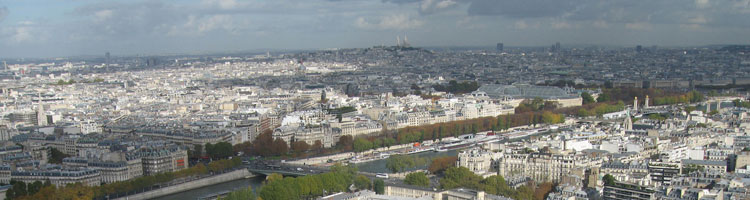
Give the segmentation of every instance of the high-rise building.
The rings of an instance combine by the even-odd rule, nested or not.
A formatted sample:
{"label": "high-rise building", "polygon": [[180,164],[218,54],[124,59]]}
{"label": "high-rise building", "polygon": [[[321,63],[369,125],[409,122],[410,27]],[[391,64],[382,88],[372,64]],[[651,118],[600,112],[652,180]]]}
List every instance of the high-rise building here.
{"label": "high-rise building", "polygon": [[636,47],[636,51],[638,52],[642,52],[642,46],[641,45],[637,45]]}
{"label": "high-rise building", "polygon": [[496,50],[499,51],[503,51],[504,49],[504,44],[502,43],[497,43]]}
{"label": "high-rise building", "polygon": [[555,47],[555,51],[560,51],[561,49],[561,47],[560,42],[556,42]]}
{"label": "high-rise building", "polygon": [[105,69],[109,70],[108,69],[110,62],[110,52],[106,52],[105,55]]}
{"label": "high-rise building", "polygon": [[37,118],[37,126],[47,126],[48,124],[48,122],[46,114],[44,109],[44,105],[42,102],[42,98],[40,94],[39,96],[39,103],[37,109],[37,114],[36,112]]}

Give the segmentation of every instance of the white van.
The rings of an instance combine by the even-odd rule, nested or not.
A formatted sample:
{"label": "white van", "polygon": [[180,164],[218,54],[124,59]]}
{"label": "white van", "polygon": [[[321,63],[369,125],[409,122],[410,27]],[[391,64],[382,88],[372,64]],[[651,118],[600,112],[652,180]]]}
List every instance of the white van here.
{"label": "white van", "polygon": [[387,178],[385,179],[389,178],[389,177],[387,173],[377,173],[376,176],[378,178]]}

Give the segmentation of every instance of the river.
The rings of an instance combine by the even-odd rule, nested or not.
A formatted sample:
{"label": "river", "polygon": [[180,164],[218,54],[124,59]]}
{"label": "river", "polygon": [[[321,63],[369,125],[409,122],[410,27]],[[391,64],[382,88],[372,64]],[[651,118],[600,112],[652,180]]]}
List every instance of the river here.
{"label": "river", "polygon": [[265,180],[265,176],[256,176],[249,178],[245,179],[241,179],[223,183],[208,186],[183,192],[165,196],[160,197],[154,199],[159,200],[171,200],[175,199],[184,200],[201,199],[199,198],[204,197],[224,191],[233,191],[245,188],[251,186],[255,191],[261,187],[263,180]]}

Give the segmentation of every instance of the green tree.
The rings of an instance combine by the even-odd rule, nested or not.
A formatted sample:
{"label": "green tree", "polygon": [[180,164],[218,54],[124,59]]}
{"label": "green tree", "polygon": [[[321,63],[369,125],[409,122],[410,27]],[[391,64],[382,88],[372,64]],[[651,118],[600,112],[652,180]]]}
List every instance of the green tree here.
{"label": "green tree", "polygon": [[429,179],[424,172],[413,172],[415,173],[411,173],[407,174],[404,180],[404,183],[411,185],[419,186],[424,187],[428,187],[430,183]]}
{"label": "green tree", "polygon": [[376,179],[373,184],[374,186],[374,191],[378,194],[384,194],[385,189],[385,185],[383,180],[381,179]]}
{"label": "green tree", "polygon": [[255,200],[256,198],[255,194],[253,191],[251,186],[247,186],[249,187],[245,188],[231,192],[225,197],[221,198],[218,199],[222,200]]}
{"label": "green tree", "polygon": [[415,160],[406,155],[402,155],[398,154],[397,155],[393,155],[386,159],[386,168],[395,173],[402,172],[409,168],[416,166],[416,164]]}
{"label": "green tree", "polygon": [[583,92],[582,94],[581,92],[582,102],[584,105],[594,103],[596,102],[592,95],[587,92]]}
{"label": "green tree", "polygon": [[70,156],[60,151],[55,148],[51,148],[50,153],[51,151],[51,156],[48,157],[48,162],[51,163],[58,164],[62,164],[62,160],[67,157],[71,157]]}
{"label": "green tree", "polygon": [[615,177],[609,174],[607,174],[602,177],[602,181],[603,181],[605,185],[614,185],[616,183],[616,179],[614,178]]}
{"label": "green tree", "polygon": [[223,159],[229,157],[233,155],[233,148],[231,144],[227,142],[218,142],[220,143],[212,144],[208,143],[205,145],[206,153],[213,159]]}
{"label": "green tree", "polygon": [[451,189],[459,187],[463,187],[471,189],[482,189],[480,181],[484,180],[483,178],[475,174],[466,167],[451,167],[444,172],[445,176],[439,181],[442,189]]}
{"label": "green tree", "polygon": [[192,156],[193,154],[193,158],[198,158],[202,156],[203,154],[203,145],[197,144],[194,145]]}
{"label": "green tree", "polygon": [[353,147],[355,152],[362,152],[373,148],[373,143],[368,140],[364,138],[358,138],[354,140]]}
{"label": "green tree", "polygon": [[488,177],[482,181],[484,187],[483,188],[484,191],[490,194],[505,196],[507,197],[512,196],[514,191],[507,184],[507,183],[502,176],[494,175],[489,177]]}
{"label": "green tree", "polygon": [[276,173],[272,173],[272,174],[268,176],[264,182],[266,183],[264,184],[268,184],[278,180],[282,180],[284,178],[283,175]]}
{"label": "green tree", "polygon": [[358,175],[354,181],[354,183],[355,187],[361,190],[370,189],[372,184],[371,183],[370,179],[363,175]]}

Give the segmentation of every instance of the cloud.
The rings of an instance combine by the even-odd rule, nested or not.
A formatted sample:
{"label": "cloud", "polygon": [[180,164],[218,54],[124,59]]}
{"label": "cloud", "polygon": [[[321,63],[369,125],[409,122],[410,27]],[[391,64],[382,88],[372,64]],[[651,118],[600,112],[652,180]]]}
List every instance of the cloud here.
{"label": "cloud", "polygon": [[391,15],[383,17],[378,20],[368,20],[363,17],[357,18],[355,25],[360,28],[364,29],[379,30],[399,30],[412,29],[420,27],[424,24],[424,22],[416,19],[411,19],[408,15],[402,14],[396,15]]}
{"label": "cloud", "polygon": [[455,7],[457,4],[457,2],[452,0],[423,0],[420,5],[420,11],[419,9],[420,14],[430,14],[445,10],[451,8]]}
{"label": "cloud", "polygon": [[501,0],[471,0],[468,10],[468,15],[491,16],[500,16],[517,19],[529,18],[550,17],[560,16],[567,12],[576,8],[582,0]]}
{"label": "cloud", "polygon": [[8,9],[6,8],[8,7],[2,6],[4,7],[0,7],[0,22],[1,22],[6,18],[9,13]]}
{"label": "cloud", "polygon": [[649,23],[643,22],[636,22],[632,23],[626,23],[625,26],[626,29],[637,30],[649,30],[651,29],[651,25]]}
{"label": "cloud", "polygon": [[609,26],[607,22],[603,20],[597,20],[593,22],[593,26],[595,27],[602,28],[608,28]]}
{"label": "cloud", "polygon": [[709,0],[695,0],[695,3],[696,7],[700,8],[703,9],[701,8],[706,8],[710,7]]}

